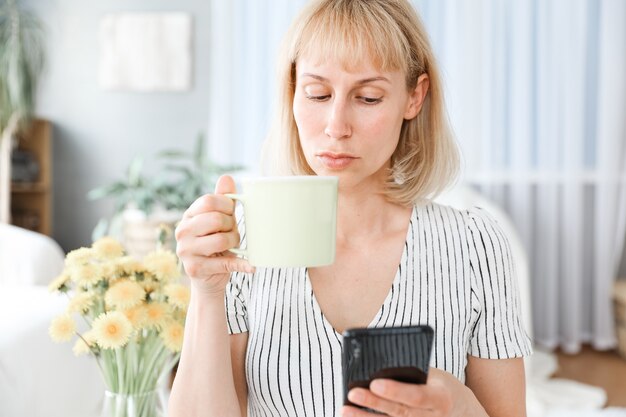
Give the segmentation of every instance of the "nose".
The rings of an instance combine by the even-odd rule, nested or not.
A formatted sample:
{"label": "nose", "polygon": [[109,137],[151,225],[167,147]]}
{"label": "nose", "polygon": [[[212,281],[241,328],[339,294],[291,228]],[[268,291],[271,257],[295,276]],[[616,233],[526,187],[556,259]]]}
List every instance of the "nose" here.
{"label": "nose", "polygon": [[337,99],[332,102],[330,112],[324,133],[329,137],[335,139],[341,139],[351,137],[352,130],[349,118],[349,111],[346,101],[339,99]]}

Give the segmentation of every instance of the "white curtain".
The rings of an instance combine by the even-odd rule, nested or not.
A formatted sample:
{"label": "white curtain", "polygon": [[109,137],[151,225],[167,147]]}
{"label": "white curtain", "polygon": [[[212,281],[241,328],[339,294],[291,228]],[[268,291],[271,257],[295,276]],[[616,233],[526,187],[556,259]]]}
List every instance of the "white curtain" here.
{"label": "white curtain", "polygon": [[[578,350],[582,342],[590,342],[599,349],[615,346],[610,293],[626,233],[626,0],[413,0],[425,21],[444,72],[450,116],[464,155],[464,179],[501,205],[510,214],[523,239],[532,267],[532,290],[535,342],[550,348],[560,346],[569,352]],[[258,167],[258,153],[267,128],[274,91],[274,61],[282,34],[306,0],[212,0],[212,82],[209,130],[212,141],[211,153],[218,161],[244,163],[253,171]]]}
{"label": "white curtain", "polygon": [[524,241],[532,266],[532,290],[535,342],[549,348],[560,346],[567,351],[576,352],[582,342],[590,342],[598,349],[609,348],[615,345],[611,291],[624,245],[626,213],[626,3],[622,0],[553,0],[547,1],[489,0],[441,1],[422,0],[415,2],[427,25],[445,73],[451,119],[462,148],[465,162],[464,179],[497,202],[510,214]]}
{"label": "white curtain", "polygon": [[275,61],[281,40],[293,18],[306,2],[306,0],[211,0],[211,86],[208,130],[211,156],[219,162],[244,164],[251,172],[258,171],[261,146],[268,129],[275,91]]}

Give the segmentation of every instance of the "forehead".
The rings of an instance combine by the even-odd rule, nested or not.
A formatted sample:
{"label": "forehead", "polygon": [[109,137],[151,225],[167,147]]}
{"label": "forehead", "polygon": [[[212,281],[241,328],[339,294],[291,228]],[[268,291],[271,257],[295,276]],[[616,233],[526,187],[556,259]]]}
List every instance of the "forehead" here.
{"label": "forehead", "polygon": [[313,59],[309,57],[300,57],[296,63],[296,74],[297,80],[318,79],[332,83],[337,82],[351,82],[378,81],[387,82],[391,84],[399,83],[403,83],[404,79],[403,73],[398,70],[384,70],[371,61],[366,61],[357,63],[352,61],[351,66],[336,60],[325,60]]}

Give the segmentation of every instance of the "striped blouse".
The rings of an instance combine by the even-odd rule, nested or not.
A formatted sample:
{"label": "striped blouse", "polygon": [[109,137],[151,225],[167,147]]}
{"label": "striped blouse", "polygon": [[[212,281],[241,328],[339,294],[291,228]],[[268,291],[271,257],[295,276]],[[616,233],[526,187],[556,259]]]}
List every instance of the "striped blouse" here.
{"label": "striped blouse", "polygon": [[[531,353],[531,345],[521,322],[519,297],[509,243],[494,219],[479,208],[463,211],[431,203],[413,208],[402,257],[390,291],[369,327],[382,327],[427,324],[435,329],[435,338],[430,365],[451,373],[463,383],[468,355],[484,358],[499,359],[527,356]],[[258,268],[254,274],[234,273],[227,287],[225,301],[229,334],[249,332],[245,365],[248,394],[248,415],[252,417],[263,416],[337,416],[343,400],[341,355],[342,337],[325,318],[315,297],[306,268]],[[243,222],[240,216],[239,225],[242,241],[246,239]]]}

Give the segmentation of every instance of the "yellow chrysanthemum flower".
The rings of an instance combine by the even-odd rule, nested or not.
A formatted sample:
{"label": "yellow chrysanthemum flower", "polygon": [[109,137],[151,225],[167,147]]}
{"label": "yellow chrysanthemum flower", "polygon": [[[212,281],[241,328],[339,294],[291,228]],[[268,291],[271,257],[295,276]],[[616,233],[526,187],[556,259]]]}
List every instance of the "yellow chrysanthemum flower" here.
{"label": "yellow chrysanthemum flower", "polygon": [[146,325],[154,328],[160,329],[167,323],[169,319],[168,314],[168,309],[166,303],[155,302],[147,304],[145,308],[146,318]]}
{"label": "yellow chrysanthemum flower", "polygon": [[48,286],[48,290],[51,292],[62,291],[67,288],[67,284],[70,279],[70,275],[64,272],[54,279]]}
{"label": "yellow chrysanthemum flower", "polygon": [[175,254],[170,251],[159,250],[146,255],[143,261],[144,265],[148,271],[161,281],[167,281],[171,279],[178,278],[180,275],[180,271],[178,265],[178,259]]}
{"label": "yellow chrysanthemum flower", "polygon": [[93,306],[94,298],[93,293],[89,292],[81,292],[76,295],[70,300],[67,311],[69,313],[77,313],[82,314],[87,312]]}
{"label": "yellow chrysanthemum flower", "polygon": [[118,278],[118,271],[117,267],[113,262],[109,261],[109,262],[99,264],[98,267],[99,267],[101,276],[111,280]]}
{"label": "yellow chrysanthemum flower", "polygon": [[123,310],[122,313],[126,316],[136,330],[143,327],[146,322],[147,314],[144,306],[140,305],[135,307],[128,309]]}
{"label": "yellow chrysanthemum flower", "polygon": [[161,283],[149,277],[145,277],[142,281],[137,282],[145,289],[146,293],[151,293],[155,291],[161,287]]}
{"label": "yellow chrysanthemum flower", "polygon": [[123,255],[124,251],[123,247],[118,241],[111,237],[104,237],[93,243],[92,247],[94,251],[96,256],[105,259],[110,259],[118,257]]}
{"label": "yellow chrysanthemum flower", "polygon": [[71,267],[84,264],[90,262],[94,256],[94,252],[91,248],[87,248],[83,247],[72,251],[68,253],[65,260],[65,264],[67,267]]}
{"label": "yellow chrysanthemum flower", "polygon": [[184,285],[178,284],[170,284],[165,287],[164,292],[168,299],[169,303],[179,308],[183,309],[187,309],[190,299],[190,289]]}
{"label": "yellow chrysanthemum flower", "polygon": [[132,332],[133,328],[130,322],[123,313],[116,311],[101,314],[93,321],[93,333],[95,340],[99,346],[105,349],[113,349],[124,346],[128,341]]}
{"label": "yellow chrysanthemum flower", "polygon": [[108,289],[105,295],[105,301],[108,305],[118,309],[128,309],[139,305],[144,299],[146,294],[143,288],[135,282],[127,279],[123,279],[118,281]]}
{"label": "yellow chrysanthemum flower", "polygon": [[173,322],[164,327],[164,328],[160,335],[164,343],[165,347],[174,352],[179,352],[182,348],[183,339],[184,333],[184,328],[181,324],[176,322]]}
{"label": "yellow chrysanthemum flower", "polygon": [[94,264],[86,263],[88,264],[77,265],[73,266],[70,270],[70,274],[72,281],[80,285],[94,285],[98,283],[102,277],[102,272],[100,267]]}
{"label": "yellow chrysanthemum flower", "polygon": [[53,320],[49,328],[49,334],[52,340],[56,342],[62,342],[69,341],[75,333],[76,329],[76,325],[74,321],[70,315],[66,314],[58,317]]}
{"label": "yellow chrysanthemum flower", "polygon": [[77,356],[82,356],[80,355],[91,353],[93,347],[95,347],[95,340],[92,330],[84,334],[78,338],[73,348],[73,353]]}
{"label": "yellow chrysanthemum flower", "polygon": [[145,271],[145,269],[141,263],[133,257],[129,256],[125,256],[116,260],[115,265],[117,269],[116,273],[121,276],[130,276]]}

